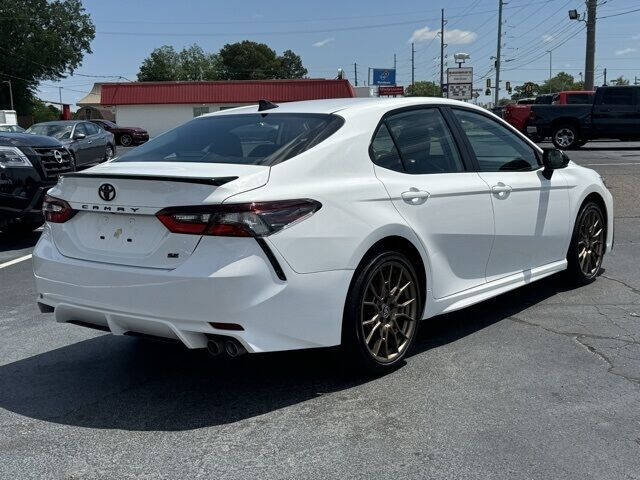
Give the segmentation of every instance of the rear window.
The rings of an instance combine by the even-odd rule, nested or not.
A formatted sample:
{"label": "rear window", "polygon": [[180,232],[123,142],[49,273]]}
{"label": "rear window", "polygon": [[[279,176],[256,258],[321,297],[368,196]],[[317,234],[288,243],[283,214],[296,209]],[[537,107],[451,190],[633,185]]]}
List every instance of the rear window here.
{"label": "rear window", "polygon": [[580,93],[578,94],[575,93],[571,94],[567,94],[567,104],[589,104],[593,102],[593,95],[586,93]]}
{"label": "rear window", "polygon": [[159,136],[119,157],[115,162],[137,162],[152,161],[271,165],[279,163],[300,154],[326,139],[343,125],[344,121],[341,117],[327,114],[260,113],[256,114],[240,114],[221,116],[208,116],[197,118]]}

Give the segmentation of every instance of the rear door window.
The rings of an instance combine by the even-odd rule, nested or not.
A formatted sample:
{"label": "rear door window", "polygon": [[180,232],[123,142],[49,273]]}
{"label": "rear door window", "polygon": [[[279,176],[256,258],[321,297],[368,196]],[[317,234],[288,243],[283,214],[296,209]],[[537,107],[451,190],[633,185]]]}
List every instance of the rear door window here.
{"label": "rear door window", "polygon": [[606,88],[603,93],[602,98],[602,104],[607,105],[634,105],[634,89],[630,88],[622,88]]}
{"label": "rear door window", "polygon": [[275,113],[218,115],[199,117],[155,138],[139,147],[122,155],[116,162],[127,162],[154,161],[273,165],[298,155],[323,141],[340,128],[345,121],[339,116],[327,114]]}
{"label": "rear door window", "polygon": [[95,134],[99,133],[99,129],[95,124],[91,123],[85,123],[82,125],[84,125],[88,135],[95,135]]}

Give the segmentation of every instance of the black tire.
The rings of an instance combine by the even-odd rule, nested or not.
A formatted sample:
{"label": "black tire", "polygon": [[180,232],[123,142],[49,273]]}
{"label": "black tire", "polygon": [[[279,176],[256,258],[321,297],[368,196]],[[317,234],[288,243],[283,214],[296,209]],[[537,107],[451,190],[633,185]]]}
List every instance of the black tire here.
{"label": "black tire", "polygon": [[579,146],[579,133],[576,126],[569,124],[564,124],[554,128],[552,135],[552,141],[555,147],[562,150],[568,150],[580,147]]}
{"label": "black tire", "polygon": [[[568,265],[567,274],[572,282],[579,285],[583,285],[593,282],[600,272],[606,245],[606,223],[604,213],[598,204],[590,201],[584,204],[579,211],[573,231],[571,242],[567,256]],[[598,223],[593,227],[589,226],[595,221]]]}
{"label": "black tire", "polygon": [[[421,318],[423,304],[421,287],[415,270],[405,255],[394,251],[380,251],[365,258],[355,272],[346,300],[343,319],[342,336],[342,347],[345,354],[357,370],[370,374],[383,374],[393,370],[402,364],[414,341],[418,324]],[[386,359],[377,358],[374,352],[377,345],[378,354]],[[372,281],[377,285],[372,290]],[[386,281],[387,274],[392,281]],[[403,303],[409,303],[402,308]]]}
{"label": "black tire", "polygon": [[133,142],[133,137],[129,134],[121,134],[119,138],[120,144],[125,147],[131,146]]}

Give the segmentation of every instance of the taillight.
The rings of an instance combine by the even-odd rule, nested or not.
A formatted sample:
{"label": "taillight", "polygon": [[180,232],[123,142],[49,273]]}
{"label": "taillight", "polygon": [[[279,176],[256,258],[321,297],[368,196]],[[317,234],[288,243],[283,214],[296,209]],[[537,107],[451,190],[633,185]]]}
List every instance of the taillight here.
{"label": "taillight", "polygon": [[49,195],[45,195],[42,207],[42,210],[46,221],[53,223],[64,223],[73,217],[76,212],[66,201],[53,197]]}
{"label": "taillight", "polygon": [[234,204],[210,205],[165,208],[156,214],[157,218],[165,225],[168,230],[174,233],[219,236],[254,237],[268,236],[310,216],[321,208],[321,203],[310,199],[291,200]]}

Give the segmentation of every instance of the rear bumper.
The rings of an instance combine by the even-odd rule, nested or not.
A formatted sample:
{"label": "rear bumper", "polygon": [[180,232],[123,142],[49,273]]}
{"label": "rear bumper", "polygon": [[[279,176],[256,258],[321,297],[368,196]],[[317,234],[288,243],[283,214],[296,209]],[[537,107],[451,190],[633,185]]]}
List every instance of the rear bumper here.
{"label": "rear bumper", "polygon": [[[273,251],[286,275],[287,281],[280,280],[262,249],[254,239],[230,239],[222,237],[204,237],[191,257],[174,270],[164,270],[110,265],[73,259],[62,256],[53,243],[47,226],[33,253],[34,269],[39,303],[53,307],[56,322],[82,322],[106,328],[114,334],[133,332],[181,340],[188,348],[205,348],[208,335],[224,335],[238,339],[250,353],[331,346],[340,344],[343,306],[353,270],[339,270],[308,274],[297,274]],[[242,332],[212,328],[209,322],[234,323],[243,326]],[[236,255],[221,260],[219,252],[227,250],[223,242],[235,241]]]}

